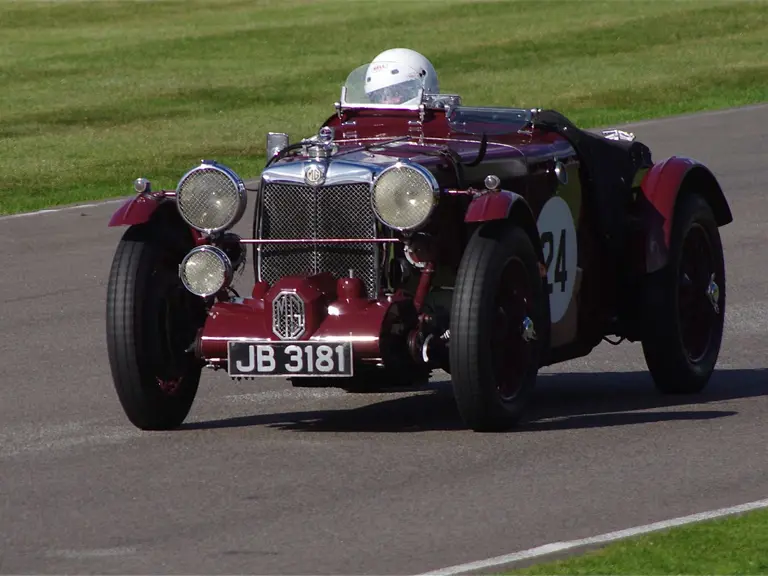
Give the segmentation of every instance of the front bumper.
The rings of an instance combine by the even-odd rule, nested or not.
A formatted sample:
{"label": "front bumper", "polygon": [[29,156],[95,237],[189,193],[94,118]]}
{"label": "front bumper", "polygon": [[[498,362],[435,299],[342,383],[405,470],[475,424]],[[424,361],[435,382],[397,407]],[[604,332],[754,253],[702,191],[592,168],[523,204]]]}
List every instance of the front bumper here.
{"label": "front bumper", "polygon": [[[225,368],[233,376],[233,371],[229,369],[228,350],[230,342],[297,344],[310,343],[346,343],[350,345],[355,365],[383,366],[401,363],[408,355],[408,335],[418,325],[418,317],[411,298],[395,295],[371,301],[366,297],[362,281],[357,278],[343,278],[337,281],[329,273],[305,277],[285,277],[270,287],[266,282],[256,282],[251,297],[234,301],[216,303],[211,309],[195,344],[196,355],[212,368]],[[282,294],[298,295],[302,304],[299,312],[275,306],[275,300]],[[290,315],[289,321],[299,323],[302,333],[296,338],[282,338],[276,332],[285,327],[286,314]],[[265,376],[269,374],[254,374],[249,376]],[[295,374],[304,377],[311,374]]]}

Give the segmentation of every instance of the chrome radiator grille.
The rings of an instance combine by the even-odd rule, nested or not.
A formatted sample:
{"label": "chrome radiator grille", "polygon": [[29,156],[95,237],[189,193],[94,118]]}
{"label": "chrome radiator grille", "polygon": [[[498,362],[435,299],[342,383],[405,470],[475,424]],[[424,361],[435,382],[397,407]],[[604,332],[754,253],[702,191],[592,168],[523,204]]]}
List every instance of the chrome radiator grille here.
{"label": "chrome radiator grille", "polygon": [[[265,183],[262,192],[260,237],[266,239],[286,239],[375,238],[376,221],[371,207],[369,183],[333,185],[315,188],[301,184]],[[328,272],[337,278],[348,276],[350,269],[362,280],[369,296],[376,296],[378,247],[375,243],[341,244],[328,244],[308,242],[299,244],[282,244],[260,245],[259,278],[271,284],[285,276]]]}

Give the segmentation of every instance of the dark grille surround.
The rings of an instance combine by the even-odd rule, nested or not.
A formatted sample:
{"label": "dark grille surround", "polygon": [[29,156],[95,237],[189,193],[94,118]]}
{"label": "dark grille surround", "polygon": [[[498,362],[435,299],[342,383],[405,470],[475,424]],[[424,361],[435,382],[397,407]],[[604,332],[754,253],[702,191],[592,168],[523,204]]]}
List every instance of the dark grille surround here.
{"label": "dark grille surround", "polygon": [[[301,184],[277,183],[265,183],[262,188],[261,239],[280,239],[375,238],[376,221],[371,205],[370,185],[366,183],[332,185],[316,188]],[[305,244],[260,245],[259,278],[271,285],[284,276],[330,272],[335,278],[348,277],[350,268],[363,282],[369,297],[376,296],[378,248],[377,244],[321,244]]]}

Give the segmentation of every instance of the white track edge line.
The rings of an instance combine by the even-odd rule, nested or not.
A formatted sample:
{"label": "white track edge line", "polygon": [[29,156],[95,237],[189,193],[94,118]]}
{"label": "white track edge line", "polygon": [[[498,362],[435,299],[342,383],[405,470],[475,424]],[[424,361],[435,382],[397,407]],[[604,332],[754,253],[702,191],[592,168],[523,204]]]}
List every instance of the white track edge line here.
{"label": "white track edge line", "polygon": [[674,527],[736,514],[768,507],[768,499],[764,499],[730,507],[713,510],[639,526],[586,538],[568,541],[548,543],[534,548],[477,561],[448,567],[424,573],[418,576],[452,576],[478,570],[492,568],[526,559],[535,558],[562,551],[590,545],[611,542],[626,538]]}
{"label": "white track edge line", "polygon": [[56,213],[78,209],[82,209],[92,207],[106,206],[112,204],[122,203],[132,197],[132,196],[121,198],[83,204],[78,204],[58,207],[38,210],[36,211],[19,213],[0,216],[0,221],[47,214]]}
{"label": "white track edge line", "polygon": [[[768,107],[768,103],[758,103],[751,105],[722,109],[690,113],[638,121],[621,124],[611,125],[612,128],[633,127],[669,122],[690,120],[702,117],[717,116],[734,113],[745,112],[765,107]],[[0,216],[0,221],[5,220],[60,212],[80,208],[95,207],[112,204],[125,201],[132,196],[128,196],[124,198],[102,201],[91,203],[67,206]],[[604,129],[607,127],[598,127],[594,128],[584,128],[588,131]]]}

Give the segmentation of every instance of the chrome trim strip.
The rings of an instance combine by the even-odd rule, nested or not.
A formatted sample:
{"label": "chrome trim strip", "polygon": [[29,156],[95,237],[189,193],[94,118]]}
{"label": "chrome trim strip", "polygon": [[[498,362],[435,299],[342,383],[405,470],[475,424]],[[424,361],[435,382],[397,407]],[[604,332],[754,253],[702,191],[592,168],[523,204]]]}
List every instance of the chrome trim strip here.
{"label": "chrome trim strip", "polygon": [[335,238],[323,239],[304,238],[300,239],[239,239],[241,244],[267,245],[272,244],[295,244],[306,243],[329,244],[375,244],[402,243],[404,240],[397,238]]}
{"label": "chrome trim strip", "polygon": [[[464,139],[454,138],[444,138],[431,136],[426,138],[426,135],[420,143],[419,138],[415,137],[400,141],[400,142],[418,146],[428,144],[431,142],[454,142],[476,144],[480,144],[481,140]],[[374,142],[392,140],[392,136],[385,136],[383,137],[344,138],[333,141],[337,144],[367,142],[367,141]],[[493,141],[489,141],[490,145],[520,150],[517,146],[501,142]],[[344,154],[346,151],[340,149],[339,154]],[[330,160],[334,161],[333,156]],[[273,170],[270,166],[269,170]]]}
{"label": "chrome trim strip", "polygon": [[212,336],[204,336],[200,339],[207,341],[223,341],[265,343],[279,343],[288,342],[297,344],[319,342],[337,342],[341,343],[350,342],[375,342],[379,340],[379,336],[357,336],[351,335],[349,336],[334,337],[326,336],[313,336],[308,340],[293,340],[287,341],[276,339],[253,337],[234,337]]}
{"label": "chrome trim strip", "polygon": [[[341,160],[333,160],[327,163],[323,186],[330,186],[343,184],[372,183],[374,174],[377,170],[378,166],[369,166],[358,163]],[[306,185],[304,175],[306,167],[317,162],[316,160],[305,160],[294,162],[274,165],[266,169],[262,174],[263,183],[274,184],[286,183]]]}
{"label": "chrome trim strip", "polygon": [[228,341],[247,342],[251,341],[256,342],[280,342],[280,340],[272,339],[268,338],[248,337],[235,337],[213,336],[202,336],[200,340],[207,341]]}
{"label": "chrome trim strip", "polygon": [[344,337],[316,336],[312,336],[309,341],[332,343],[337,342],[343,343],[346,342],[357,342],[361,343],[368,342],[377,342],[380,338],[377,336],[350,336],[352,335]]}

